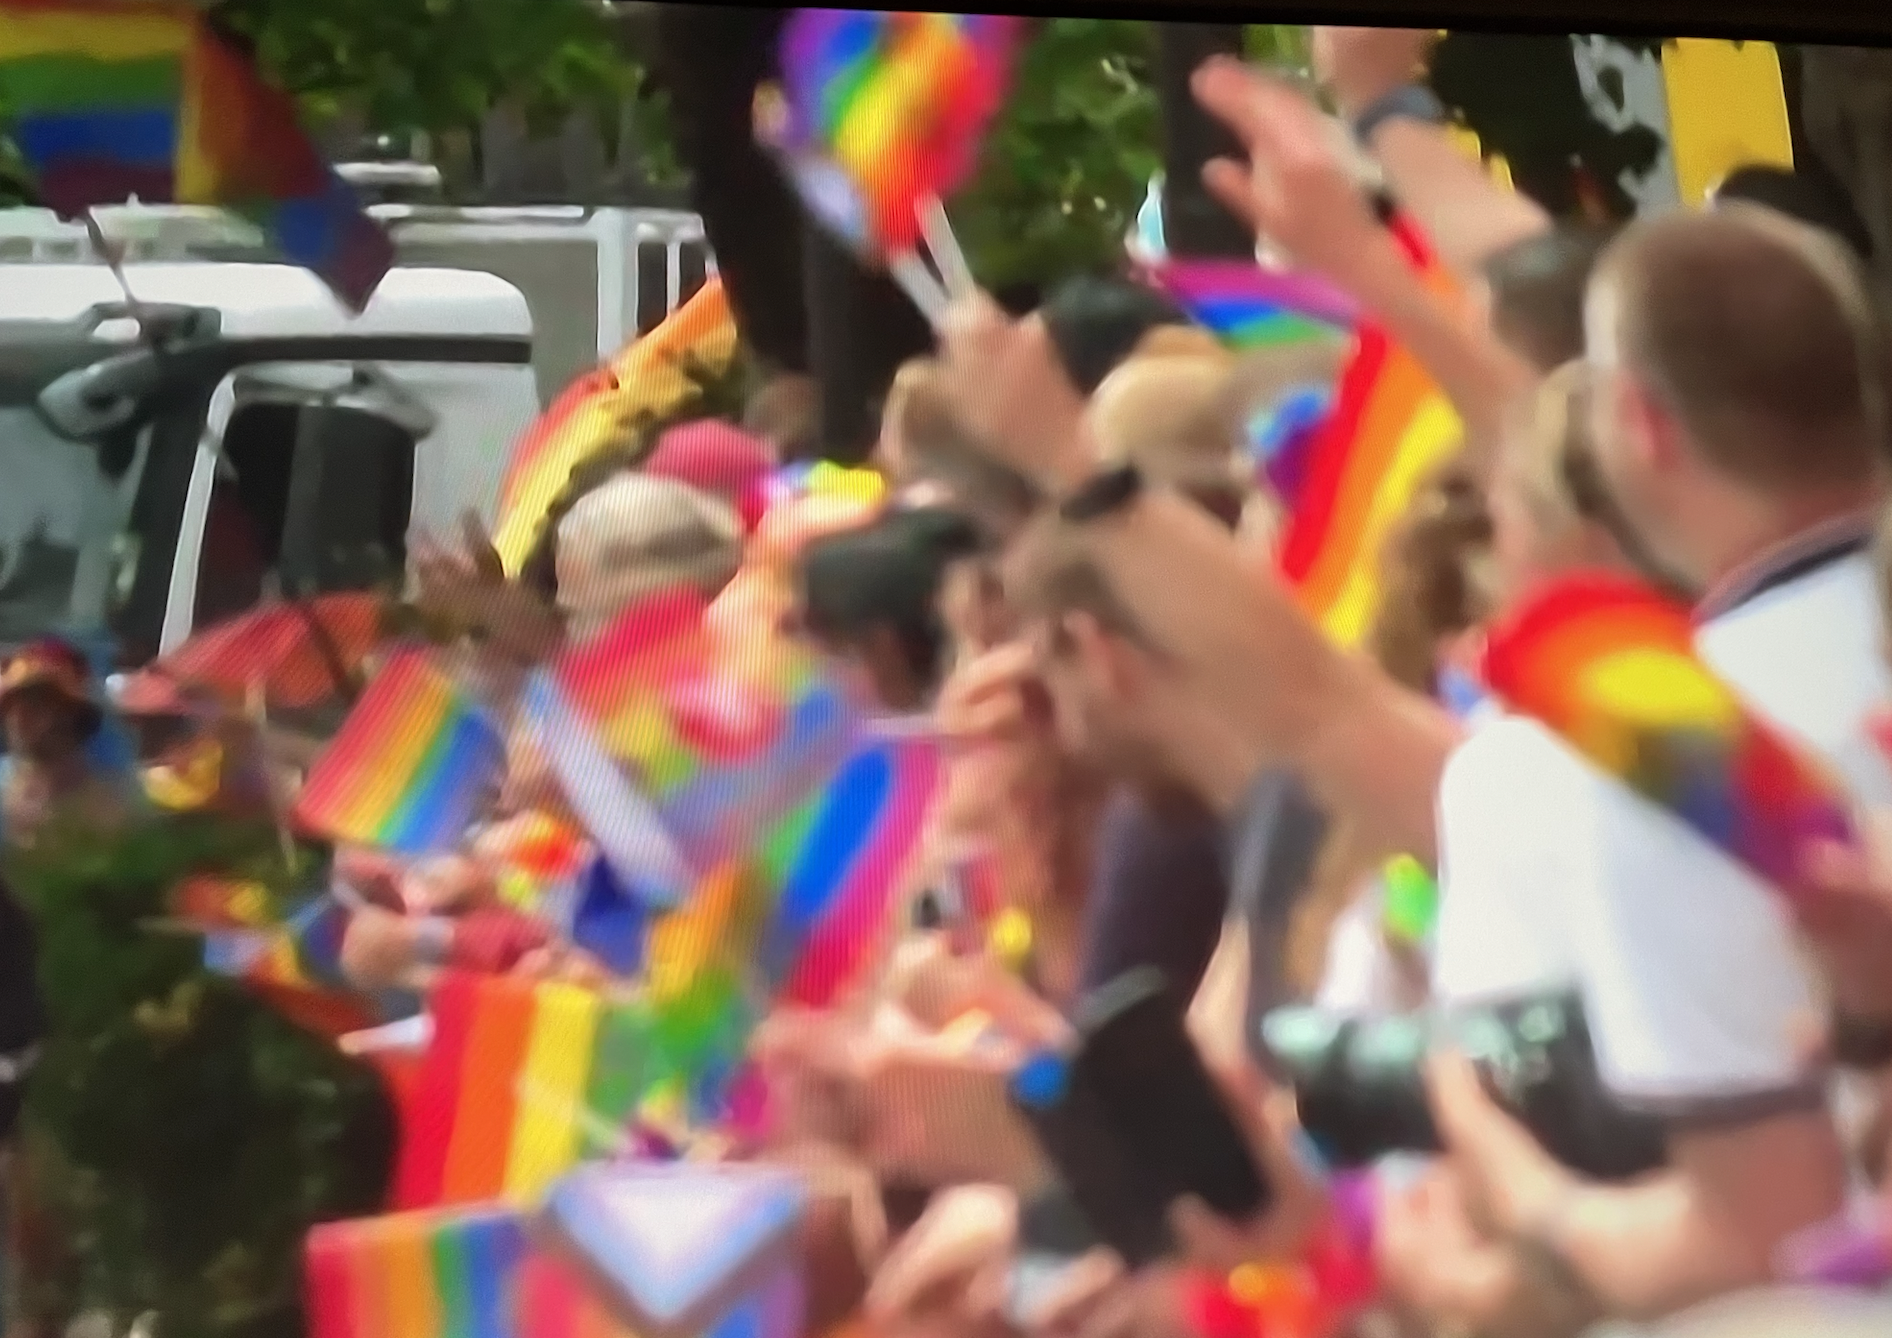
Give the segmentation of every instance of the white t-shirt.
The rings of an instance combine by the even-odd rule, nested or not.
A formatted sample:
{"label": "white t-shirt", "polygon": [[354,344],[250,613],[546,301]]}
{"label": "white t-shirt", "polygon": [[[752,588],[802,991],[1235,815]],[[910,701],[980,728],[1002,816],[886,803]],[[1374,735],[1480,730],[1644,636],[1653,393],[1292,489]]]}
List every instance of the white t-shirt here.
{"label": "white t-shirt", "polygon": [[1335,920],[1330,930],[1322,977],[1314,1001],[1321,1009],[1351,1015],[1379,1015],[1404,1011],[1410,1007],[1404,970],[1386,936],[1384,928],[1383,885],[1375,878]]}
{"label": "white t-shirt", "polygon": [[[1817,995],[1786,908],[1774,890],[1675,819],[1605,776],[1536,722],[1508,716],[1485,723],[1454,754],[1443,777],[1439,806],[1442,897],[1434,975],[1435,994],[1446,1004],[1513,997],[1562,985],[1580,988],[1603,1080],[1623,1099],[1676,1116],[1727,1114],[1818,1096],[1805,1082],[1797,1044],[1803,1020],[1817,1015]],[[1880,657],[1877,607],[1869,562],[1860,556],[1843,559],[1768,592],[1713,621],[1697,638],[1702,655],[1754,708],[1827,761],[1864,797],[1892,792],[1892,776],[1865,736],[1865,719],[1892,696],[1892,680]]]}

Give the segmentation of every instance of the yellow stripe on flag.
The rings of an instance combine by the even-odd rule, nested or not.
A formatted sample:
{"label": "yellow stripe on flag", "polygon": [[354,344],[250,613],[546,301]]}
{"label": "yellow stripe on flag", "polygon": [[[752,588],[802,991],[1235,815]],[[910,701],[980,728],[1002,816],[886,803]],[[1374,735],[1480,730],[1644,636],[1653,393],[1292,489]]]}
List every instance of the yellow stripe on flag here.
{"label": "yellow stripe on flag", "polygon": [[74,56],[106,62],[139,61],[181,54],[191,42],[195,25],[176,13],[155,12],[126,6],[112,12],[82,13],[71,10],[30,11],[0,8],[0,61],[50,56]]}
{"label": "yellow stripe on flag", "polygon": [[552,981],[538,986],[533,1029],[517,1096],[517,1118],[507,1161],[504,1194],[516,1203],[536,1197],[575,1160],[581,1113],[587,1088],[600,1003],[597,993],[571,985]]}
{"label": "yellow stripe on flag", "polygon": [[1662,63],[1667,96],[1670,144],[1679,196],[1684,205],[1694,207],[1704,203],[1710,190],[1733,169],[1745,165],[1793,166],[1791,137],[1778,55],[1773,44],[1684,38],[1664,45]]}

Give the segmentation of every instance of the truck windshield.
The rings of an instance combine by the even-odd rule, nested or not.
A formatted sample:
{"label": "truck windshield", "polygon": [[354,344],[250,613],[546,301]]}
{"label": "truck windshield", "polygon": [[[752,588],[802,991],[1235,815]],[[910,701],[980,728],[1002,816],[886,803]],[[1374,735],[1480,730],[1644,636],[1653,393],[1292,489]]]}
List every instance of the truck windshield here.
{"label": "truck windshield", "polygon": [[134,544],[125,529],[148,449],[149,427],[138,429],[134,440],[102,446],[74,443],[53,433],[33,407],[34,386],[16,386],[0,400],[0,646],[12,647],[38,636],[57,634],[87,642],[104,635],[117,597],[130,579]]}

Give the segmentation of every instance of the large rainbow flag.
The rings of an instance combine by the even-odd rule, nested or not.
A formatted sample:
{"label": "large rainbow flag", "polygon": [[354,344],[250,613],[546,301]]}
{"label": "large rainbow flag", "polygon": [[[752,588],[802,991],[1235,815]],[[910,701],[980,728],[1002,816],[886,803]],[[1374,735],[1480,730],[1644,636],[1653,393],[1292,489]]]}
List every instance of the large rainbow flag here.
{"label": "large rainbow flag", "polygon": [[92,0],[0,0],[0,96],[12,118],[12,135],[46,204],[68,218],[95,206],[128,201],[224,206],[255,221],[288,259],[317,273],[352,309],[361,310],[393,261],[392,243],[299,128],[292,99],[262,80],[248,59],[219,33],[197,5],[153,3],[99,3]]}
{"label": "large rainbow flag", "polygon": [[[1299,479],[1295,493],[1282,499],[1290,515],[1278,549],[1278,565],[1305,608],[1340,645],[1359,646],[1369,629],[1379,597],[1379,563],[1388,532],[1407,511],[1418,485],[1461,446],[1463,424],[1446,397],[1413,356],[1371,319],[1359,324],[1355,349],[1343,371],[1324,427],[1306,436],[1304,458],[1274,463],[1269,473]],[[1397,216],[1390,226],[1429,287],[1441,294],[1457,295],[1454,281],[1413,226]]]}
{"label": "large rainbow flag", "polygon": [[737,329],[721,280],[715,276],[653,331],[632,341],[608,362],[569,385],[514,446],[501,489],[495,545],[508,570],[516,573],[531,551],[551,505],[565,487],[574,468],[633,429],[642,420],[659,419],[686,403],[696,387],[688,373],[696,364],[713,371],[726,367],[737,350]]}

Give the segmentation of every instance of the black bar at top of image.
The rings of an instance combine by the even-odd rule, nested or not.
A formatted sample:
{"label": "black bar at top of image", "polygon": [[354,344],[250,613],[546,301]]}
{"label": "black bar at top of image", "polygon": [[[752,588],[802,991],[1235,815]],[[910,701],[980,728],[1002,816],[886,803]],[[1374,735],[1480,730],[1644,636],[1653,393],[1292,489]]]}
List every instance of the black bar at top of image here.
{"label": "black bar at top of image", "polygon": [[[1674,37],[1688,36],[1876,46],[1892,45],[1892,5],[1880,0],[1288,0],[1281,4],[1207,2],[1203,0],[1079,0],[1075,3],[1018,0],[1002,6],[978,7],[982,11],[1034,16],[1117,17],[1199,23],[1291,23],[1421,27],[1500,32],[1547,32]],[[963,4],[943,8],[975,10]]]}

